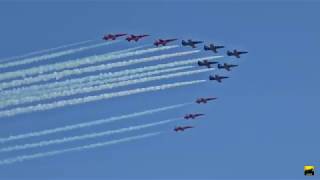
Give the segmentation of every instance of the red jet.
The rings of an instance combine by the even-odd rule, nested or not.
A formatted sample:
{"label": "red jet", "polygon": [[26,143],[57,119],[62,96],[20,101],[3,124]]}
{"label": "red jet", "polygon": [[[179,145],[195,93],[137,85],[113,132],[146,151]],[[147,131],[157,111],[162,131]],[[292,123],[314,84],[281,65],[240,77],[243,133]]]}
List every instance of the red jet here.
{"label": "red jet", "polygon": [[204,114],[186,114],[184,117],[184,119],[188,120],[189,119],[194,119],[200,116],[204,116]]}
{"label": "red jet", "polygon": [[179,127],[176,127],[175,126],[174,131],[179,132],[179,131],[183,131],[190,128],[195,128],[191,126],[177,126]]}
{"label": "red jet", "polygon": [[129,36],[125,39],[129,42],[132,41],[136,41],[136,42],[140,39],[144,37],[150,36],[148,35],[133,35],[133,34]]}
{"label": "red jet", "polygon": [[119,37],[127,35],[128,34],[110,34],[106,35],[102,38],[107,41],[110,40],[115,40]]}
{"label": "red jet", "polygon": [[213,98],[198,98],[196,101],[196,103],[201,104],[201,103],[205,104],[209,101],[217,99],[216,97],[211,97]]}
{"label": "red jet", "polygon": [[162,46],[160,45],[165,46],[166,46],[167,43],[178,40],[176,39],[169,39],[165,40],[161,39],[159,39],[153,43],[155,44],[153,45],[158,46]]}

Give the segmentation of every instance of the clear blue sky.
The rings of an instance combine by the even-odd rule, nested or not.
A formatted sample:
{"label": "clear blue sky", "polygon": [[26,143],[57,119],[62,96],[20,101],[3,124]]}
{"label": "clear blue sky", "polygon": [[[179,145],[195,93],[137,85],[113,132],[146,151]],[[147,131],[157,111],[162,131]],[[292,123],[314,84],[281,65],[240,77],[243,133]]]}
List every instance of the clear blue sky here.
{"label": "clear blue sky", "polygon": [[[196,86],[131,96],[42,112],[1,119],[0,137],[14,134],[78,123],[173,104],[192,101],[199,96],[217,96],[220,100],[203,106],[195,105],[176,110],[88,129],[83,129],[67,133],[48,136],[47,138],[54,138],[128,126],[134,124],[153,122],[183,115],[189,112],[204,112],[207,116],[191,123],[198,127],[185,133],[177,134],[170,131],[175,124],[168,125],[141,131],[141,133],[161,130],[169,132],[160,136],[139,141],[115,145],[84,152],[69,153],[0,167],[0,179],[46,179],[57,178],[61,179],[124,178],[169,178],[173,179],[180,178],[303,178],[303,165],[310,164],[320,167],[319,121],[320,63],[319,58],[320,4],[313,1],[284,1],[280,2],[226,1],[149,2],[145,1],[131,2],[127,1],[111,2],[54,3],[50,2],[9,3],[0,2],[0,44],[1,48],[0,57],[6,57],[85,40],[99,38],[105,33],[114,32],[147,33],[153,36],[138,44],[150,43],[158,37],[169,38],[174,37],[187,39],[192,38],[223,44],[229,49],[235,48],[248,50],[249,54],[240,59],[226,58],[222,61],[237,63],[241,65],[228,74],[232,77],[221,84],[210,82]],[[64,148],[106,140],[111,138],[102,137],[96,139],[12,153],[0,154],[1,159],[17,155]],[[113,47],[106,47],[53,60],[60,61],[97,53],[110,51]],[[179,80],[208,78],[203,74],[192,77],[180,78],[162,82],[172,82]],[[127,47],[127,43],[120,43],[115,48]],[[117,138],[131,135],[131,133],[110,137]],[[159,81],[147,84],[159,84]],[[211,54],[203,52],[203,56]]]}

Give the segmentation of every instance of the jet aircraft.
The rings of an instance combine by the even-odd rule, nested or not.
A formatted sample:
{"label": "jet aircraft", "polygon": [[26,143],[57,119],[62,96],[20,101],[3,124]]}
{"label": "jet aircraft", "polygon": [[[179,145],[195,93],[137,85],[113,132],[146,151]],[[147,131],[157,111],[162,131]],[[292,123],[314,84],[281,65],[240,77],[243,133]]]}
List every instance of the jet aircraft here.
{"label": "jet aircraft", "polygon": [[211,50],[212,51],[215,53],[219,53],[218,52],[217,50],[221,48],[224,48],[224,46],[216,46],[213,44],[208,45],[210,46],[204,45],[204,50],[207,51]]}
{"label": "jet aircraft", "polygon": [[233,51],[229,51],[228,49],[227,54],[229,56],[234,56],[238,58],[240,58],[240,57],[241,54],[245,54],[249,52],[245,51],[239,51],[235,49]]}
{"label": "jet aircraft", "polygon": [[204,61],[198,61],[198,65],[201,66],[206,66],[207,68],[211,68],[211,65],[219,63],[214,61],[211,62],[207,60],[202,60]]}
{"label": "jet aircraft", "polygon": [[122,34],[118,33],[120,34],[109,34],[104,36],[103,39],[107,41],[110,40],[115,40],[119,37],[127,35],[128,34]]}
{"label": "jet aircraft", "polygon": [[200,116],[204,116],[204,114],[200,114],[199,113],[195,114],[186,114],[184,117],[184,119],[188,119],[186,120],[190,119],[194,119]]}
{"label": "jet aircraft", "polygon": [[145,34],[143,35],[135,35],[131,34],[131,35],[126,38],[126,39],[128,42],[133,41],[137,42],[139,40],[144,37],[150,36]]}
{"label": "jet aircraft", "polygon": [[218,69],[226,69],[227,71],[231,71],[232,66],[233,67],[237,67],[238,65],[224,63],[223,65],[219,64],[218,65]]}
{"label": "jet aircraft", "polygon": [[162,46],[160,45],[165,46],[167,45],[167,43],[178,40],[176,39],[170,39],[162,40],[164,39],[159,39],[153,43],[155,44],[153,45],[158,46]]}
{"label": "jet aircraft", "polygon": [[190,39],[186,41],[184,40],[182,40],[182,45],[185,46],[189,46],[193,48],[196,48],[196,44],[203,43],[202,41],[194,41]]}
{"label": "jet aircraft", "polygon": [[192,126],[177,126],[179,127],[175,127],[174,130],[175,131],[177,132],[187,130],[185,129],[195,128]]}
{"label": "jet aircraft", "polygon": [[212,97],[208,98],[198,98],[196,101],[196,103],[201,104],[201,103],[205,104],[209,101],[217,99],[216,97]]}
{"label": "jet aircraft", "polygon": [[225,76],[213,75],[215,76],[210,75],[209,78],[209,80],[215,80],[219,82],[220,84],[222,81],[222,79],[228,78],[230,77]]}

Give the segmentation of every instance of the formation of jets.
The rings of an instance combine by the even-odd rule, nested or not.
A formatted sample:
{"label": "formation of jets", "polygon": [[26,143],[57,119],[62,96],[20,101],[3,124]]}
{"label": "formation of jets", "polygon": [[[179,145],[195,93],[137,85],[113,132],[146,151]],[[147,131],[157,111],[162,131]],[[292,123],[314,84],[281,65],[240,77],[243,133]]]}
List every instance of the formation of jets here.
{"label": "formation of jets", "polygon": [[[206,114],[198,113],[192,113],[184,115],[183,119],[188,120],[192,120],[196,119],[201,116],[203,116]],[[195,102],[198,104],[204,103],[203,104],[209,103],[207,102],[209,101],[215,100],[218,98],[214,97],[199,97],[201,98],[197,98]],[[192,126],[176,126],[174,129],[175,132],[180,132],[178,131],[182,132],[186,130],[186,129],[195,128]]]}
{"label": "formation of jets", "polygon": [[[109,34],[105,35],[102,39],[108,41],[112,41],[123,36],[127,36],[125,39],[129,42],[133,41],[136,42],[148,36],[147,34],[137,35],[132,34],[128,35],[125,33],[119,33],[115,34]],[[197,62],[198,66],[202,67],[211,68],[216,64],[218,69],[224,69],[227,71],[231,71],[231,67],[232,68],[239,66],[235,64],[221,63],[215,61],[203,60]],[[226,47],[222,45],[218,45],[211,43],[203,46],[203,50],[214,53],[219,53],[220,49],[224,48]],[[198,45],[205,42],[202,41],[189,39],[187,40],[182,40],[181,43],[182,46],[185,47],[197,48],[197,44]],[[170,43],[179,40],[174,38],[175,39],[158,39],[152,44],[157,47],[161,46],[165,46]],[[240,51],[236,49],[231,51],[229,50],[226,51],[226,55],[235,57],[240,59],[240,55],[248,53],[247,51]],[[216,100],[218,97],[201,97],[196,99],[195,103],[200,104],[205,104],[212,100]],[[214,81],[221,83],[223,79],[230,78],[227,76],[223,76],[217,74],[209,76],[209,80]],[[204,114],[198,113],[194,113],[192,114],[186,114],[182,119],[188,120],[195,119],[201,116],[204,116]],[[192,126],[176,126],[174,129],[175,132],[182,132],[188,129],[195,128]]]}
{"label": "formation of jets", "polygon": [[[211,69],[214,64],[218,64],[217,67],[219,69],[224,69],[228,71],[231,71],[231,68],[237,67],[239,65],[225,63],[221,64],[214,61],[205,60],[201,61],[198,61],[198,66],[203,66]],[[213,44],[215,43],[211,43],[208,45],[204,45],[204,51],[211,51],[214,53],[218,53],[218,49],[226,48],[224,47],[226,46],[218,45]],[[183,45],[181,46],[189,46],[193,48],[196,48],[196,44],[199,44],[204,42],[202,41],[196,41],[189,39],[187,40],[182,40],[181,44]],[[240,55],[248,53],[247,51],[239,51],[235,49],[233,51],[229,51],[229,50],[226,52],[227,56],[233,56],[237,58],[240,58]],[[209,76],[209,80],[214,80],[220,83],[222,82],[222,79],[230,78],[226,76],[221,76],[217,74],[215,75],[211,75]]]}
{"label": "formation of jets", "polygon": [[[216,45],[212,43],[208,45],[204,45],[204,48],[202,48],[206,51],[211,51],[215,53],[218,53],[218,49],[225,48],[225,46],[220,45]],[[196,45],[204,42],[190,39],[187,40],[182,40],[181,42],[182,46],[189,46],[193,48],[196,48]],[[128,35],[125,33],[117,33],[115,34],[108,34],[102,37],[104,38],[101,38],[107,41],[114,40],[115,40],[120,37]],[[126,38],[127,42],[134,41],[136,42],[145,37],[149,36],[151,36],[147,34],[137,35],[132,34],[128,36]],[[179,39],[159,39],[152,43],[156,46],[165,46],[170,42],[178,40]],[[232,51],[228,50],[226,54],[229,56],[235,56],[236,58],[240,58],[240,55],[248,53],[247,51],[239,51],[235,49]]]}

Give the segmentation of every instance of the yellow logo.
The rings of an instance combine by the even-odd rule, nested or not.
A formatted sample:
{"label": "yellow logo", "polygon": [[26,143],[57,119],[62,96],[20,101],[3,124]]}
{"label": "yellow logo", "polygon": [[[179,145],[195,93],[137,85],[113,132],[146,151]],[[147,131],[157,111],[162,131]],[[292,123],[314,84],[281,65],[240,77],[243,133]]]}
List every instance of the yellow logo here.
{"label": "yellow logo", "polygon": [[315,172],[315,167],[313,166],[308,165],[304,166],[304,175],[307,176],[314,176]]}

